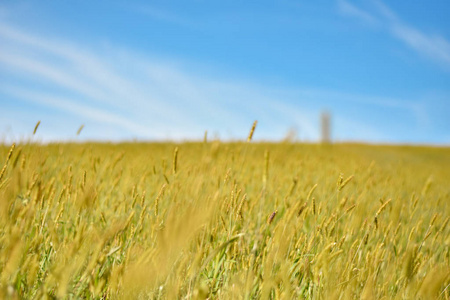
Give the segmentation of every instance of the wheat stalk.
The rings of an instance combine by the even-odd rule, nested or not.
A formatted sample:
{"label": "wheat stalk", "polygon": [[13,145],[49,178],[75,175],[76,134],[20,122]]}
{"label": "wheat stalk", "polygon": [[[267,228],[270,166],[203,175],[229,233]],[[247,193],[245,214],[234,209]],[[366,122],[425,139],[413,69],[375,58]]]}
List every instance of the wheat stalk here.
{"label": "wheat stalk", "polygon": [[257,121],[256,120],[254,121],[249,134],[247,140],[247,142],[250,142],[252,139],[255,129],[257,125]]}
{"label": "wheat stalk", "polygon": [[7,167],[10,159],[14,150],[15,146],[15,143],[13,143],[8,153],[6,160],[2,169],[0,172],[0,181],[1,181],[3,177]]}
{"label": "wheat stalk", "polygon": [[39,126],[41,121],[38,121],[35,126],[33,132],[33,134],[34,136]]}

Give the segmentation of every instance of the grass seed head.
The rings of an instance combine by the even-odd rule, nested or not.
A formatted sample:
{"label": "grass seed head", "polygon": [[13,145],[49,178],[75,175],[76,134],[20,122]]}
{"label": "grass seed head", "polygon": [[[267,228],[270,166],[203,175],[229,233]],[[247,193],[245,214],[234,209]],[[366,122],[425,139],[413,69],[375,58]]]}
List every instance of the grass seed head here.
{"label": "grass seed head", "polygon": [[268,218],[267,223],[268,224],[270,225],[273,221],[278,211],[279,210],[276,210],[270,214]]}
{"label": "grass seed head", "polygon": [[35,126],[33,132],[33,134],[34,136],[39,126],[41,121],[38,121]]}
{"label": "grass seed head", "polygon": [[176,174],[177,172],[178,155],[178,147],[175,147],[174,151],[173,162],[173,173]]}
{"label": "grass seed head", "polygon": [[257,125],[257,120],[254,121],[249,134],[247,140],[247,142],[250,142],[252,139],[255,129]]}

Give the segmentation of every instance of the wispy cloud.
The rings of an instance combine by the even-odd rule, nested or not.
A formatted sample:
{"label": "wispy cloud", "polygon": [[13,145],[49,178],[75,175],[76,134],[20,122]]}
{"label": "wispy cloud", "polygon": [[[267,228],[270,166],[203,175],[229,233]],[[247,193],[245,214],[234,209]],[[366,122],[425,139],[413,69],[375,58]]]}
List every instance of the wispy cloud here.
{"label": "wispy cloud", "polygon": [[125,9],[129,9],[149,17],[150,18],[155,20],[178,25],[185,27],[196,27],[196,24],[192,21],[166,10],[147,4],[142,4],[138,5],[126,5]]}
{"label": "wispy cloud", "polygon": [[63,98],[63,97],[54,95],[27,91],[23,89],[11,87],[8,87],[0,85],[0,89],[2,92],[23,100],[25,102],[31,103],[55,109],[67,114],[78,116],[84,119],[91,120],[124,128],[134,133],[144,137],[149,136],[149,128],[138,123],[114,113],[109,112],[105,110],[78,103],[76,99]]}
{"label": "wispy cloud", "polygon": [[[244,132],[253,119],[258,117],[247,98],[240,102],[234,101],[239,97],[242,87],[233,83],[226,87],[221,85],[222,81],[199,77],[159,58],[153,58],[122,50],[114,50],[100,54],[75,44],[31,35],[4,24],[0,24],[0,40],[4,46],[0,51],[0,70],[28,82],[28,91],[21,91],[19,86],[14,87],[14,83],[4,83],[0,88],[0,92],[23,101],[57,109],[65,113],[78,115],[81,120],[88,119],[96,121],[100,127],[110,124],[127,130],[130,136],[144,138],[190,138],[201,137],[205,129],[228,132],[235,136],[240,134],[238,129]],[[250,99],[256,99],[259,92],[247,90]],[[264,108],[262,101],[258,107]]]}
{"label": "wispy cloud", "polygon": [[399,23],[392,26],[392,33],[405,43],[410,47],[420,53],[434,60],[438,63],[443,63],[447,68],[447,70],[450,70],[450,42],[446,39],[440,36],[436,35],[428,35],[414,28]]}
{"label": "wispy cloud", "polygon": [[366,23],[370,24],[372,25],[377,24],[380,22],[375,17],[363,10],[359,8],[344,0],[338,0],[338,9],[340,13],[346,15],[358,18],[359,19]]}
{"label": "wispy cloud", "polygon": [[[79,123],[90,122],[91,137],[100,138],[113,127],[118,129],[124,134],[114,137],[118,139],[200,139],[205,129],[224,138],[238,138],[246,135],[248,128],[254,119],[260,120],[256,136],[265,139],[281,139],[289,128],[297,128],[302,139],[315,140],[319,139],[318,118],[321,108],[328,108],[336,112],[336,127],[342,131],[336,136],[340,139],[381,140],[390,138],[388,134],[374,124],[363,125],[364,120],[356,118],[349,119],[338,108],[349,103],[364,109],[369,105],[380,108],[390,108],[414,116],[414,107],[400,100],[379,98],[318,89],[285,87],[280,88],[200,74],[187,67],[181,60],[177,62],[112,46],[107,48],[82,46],[72,41],[66,41],[27,33],[5,23],[0,23],[0,74],[13,76],[3,76],[6,80],[0,85],[1,101],[9,101],[9,114],[19,114],[24,104],[58,111],[58,122],[63,124],[68,116],[74,117]],[[36,112],[36,119],[42,119]]]}
{"label": "wispy cloud", "polygon": [[427,33],[416,28],[402,21],[400,17],[383,2],[375,0],[371,2],[373,5],[372,9],[365,10],[356,6],[345,0],[338,0],[338,8],[340,13],[356,18],[370,24],[382,24],[390,34],[421,55],[444,66],[448,72],[450,69],[450,43],[448,39],[437,34]]}

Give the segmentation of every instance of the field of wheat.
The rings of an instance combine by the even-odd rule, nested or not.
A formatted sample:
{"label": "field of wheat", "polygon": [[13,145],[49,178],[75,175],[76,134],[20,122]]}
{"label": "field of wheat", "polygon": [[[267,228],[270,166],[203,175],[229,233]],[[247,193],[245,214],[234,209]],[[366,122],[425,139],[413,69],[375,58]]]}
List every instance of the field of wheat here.
{"label": "field of wheat", "polygon": [[0,299],[317,299],[450,299],[450,149],[443,147],[376,146],[351,144],[320,145],[316,144],[205,141],[196,143],[67,143],[42,145],[29,142],[0,147]]}

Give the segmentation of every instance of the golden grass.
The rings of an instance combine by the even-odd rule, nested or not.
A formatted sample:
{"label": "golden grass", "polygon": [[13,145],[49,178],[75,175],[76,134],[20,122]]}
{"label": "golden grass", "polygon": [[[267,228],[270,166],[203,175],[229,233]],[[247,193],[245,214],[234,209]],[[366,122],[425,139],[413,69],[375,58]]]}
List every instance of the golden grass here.
{"label": "golden grass", "polygon": [[255,122],[246,143],[224,143],[206,140],[202,143],[165,144],[53,144],[49,145],[21,144],[11,147],[0,147],[0,160],[4,162],[0,177],[0,299],[32,298],[157,299],[298,299],[450,299],[450,230],[448,226],[450,211],[450,148],[350,145],[323,145],[251,143]]}

